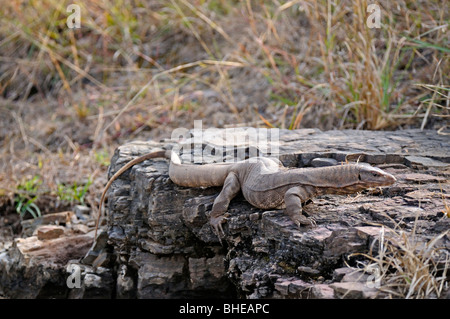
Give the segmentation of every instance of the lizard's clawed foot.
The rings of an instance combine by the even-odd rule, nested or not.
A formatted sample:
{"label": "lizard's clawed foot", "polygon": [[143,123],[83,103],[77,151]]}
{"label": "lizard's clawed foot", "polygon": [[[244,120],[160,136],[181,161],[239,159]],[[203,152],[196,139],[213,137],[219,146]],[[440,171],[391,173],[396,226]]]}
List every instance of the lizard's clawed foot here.
{"label": "lizard's clawed foot", "polygon": [[221,238],[224,237],[225,237],[225,233],[223,229],[222,224],[227,220],[228,214],[224,214],[216,217],[211,216],[210,219],[210,224],[213,228],[215,233],[218,237],[221,244],[222,244]]}
{"label": "lizard's clawed foot", "polygon": [[310,224],[313,228],[317,227],[317,222],[315,218],[313,217],[307,217],[307,218],[310,223]]}
{"label": "lizard's clawed foot", "polygon": [[306,226],[317,227],[317,223],[314,217],[307,217],[303,215],[296,215],[296,216],[292,218],[294,222],[297,226],[299,228],[302,226]]}

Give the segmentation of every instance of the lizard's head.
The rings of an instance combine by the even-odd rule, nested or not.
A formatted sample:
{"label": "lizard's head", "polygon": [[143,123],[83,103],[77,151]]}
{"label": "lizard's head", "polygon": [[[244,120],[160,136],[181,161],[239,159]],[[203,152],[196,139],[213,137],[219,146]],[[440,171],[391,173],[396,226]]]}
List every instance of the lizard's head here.
{"label": "lizard's head", "polygon": [[358,177],[359,183],[368,187],[373,187],[386,186],[391,185],[396,182],[396,178],[392,175],[378,168],[369,166],[370,165],[366,165],[358,164],[359,172]]}

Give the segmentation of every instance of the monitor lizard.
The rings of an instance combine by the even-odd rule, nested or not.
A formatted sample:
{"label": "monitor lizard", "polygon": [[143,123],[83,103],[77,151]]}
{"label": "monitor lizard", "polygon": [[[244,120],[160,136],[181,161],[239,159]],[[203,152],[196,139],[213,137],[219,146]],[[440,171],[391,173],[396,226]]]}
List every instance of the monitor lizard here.
{"label": "monitor lizard", "polygon": [[94,238],[96,238],[102,208],[107,191],[113,182],[124,172],[131,167],[146,160],[156,158],[170,158],[169,173],[170,179],[179,186],[192,187],[201,187],[224,186],[214,201],[209,221],[219,239],[225,235],[221,224],[226,221],[229,203],[237,194],[241,190],[244,197],[251,205],[261,209],[278,209],[285,208],[285,212],[298,227],[302,225],[315,225],[315,219],[302,215],[302,204],[311,198],[325,194],[348,194],[355,193],[368,188],[391,185],[397,180],[394,176],[378,168],[365,164],[347,164],[317,168],[285,168],[280,161],[272,158],[258,157],[232,163],[214,163],[202,165],[182,164],[178,155],[171,151],[162,150],[149,153],[134,159],[127,163],[114,174],[106,185],[101,197]]}

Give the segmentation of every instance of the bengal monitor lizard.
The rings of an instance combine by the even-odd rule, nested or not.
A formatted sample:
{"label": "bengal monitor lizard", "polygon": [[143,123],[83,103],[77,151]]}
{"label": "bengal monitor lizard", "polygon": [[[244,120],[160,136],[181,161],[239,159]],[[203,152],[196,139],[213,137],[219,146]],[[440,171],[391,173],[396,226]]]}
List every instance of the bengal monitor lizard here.
{"label": "bengal monitor lizard", "polygon": [[210,223],[220,239],[224,234],[222,223],[226,221],[228,207],[230,202],[237,194],[241,190],[244,197],[250,204],[261,209],[274,209],[285,208],[285,212],[297,226],[315,224],[314,219],[302,215],[302,204],[311,198],[325,194],[348,194],[355,193],[368,188],[391,185],[397,180],[394,176],[378,168],[363,164],[348,164],[316,168],[286,168],[277,159],[259,157],[233,163],[215,163],[202,165],[182,164],[180,158],[171,151],[155,151],[134,159],[127,163],[114,174],[106,185],[101,197],[94,238],[96,238],[102,208],[107,191],[113,182],[124,172],[131,167],[146,160],[161,157],[170,159],[169,172],[170,179],[177,185],[188,187],[201,187],[224,186],[214,201],[210,217]]}

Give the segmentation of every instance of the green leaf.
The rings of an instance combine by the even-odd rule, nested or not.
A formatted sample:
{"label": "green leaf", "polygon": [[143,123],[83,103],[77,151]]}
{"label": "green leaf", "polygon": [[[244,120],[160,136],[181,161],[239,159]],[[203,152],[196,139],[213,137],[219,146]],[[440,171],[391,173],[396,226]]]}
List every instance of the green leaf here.
{"label": "green leaf", "polygon": [[437,49],[438,50],[445,53],[450,53],[450,49],[445,47],[440,46],[423,41],[406,37],[408,40],[420,45],[420,47]]}

